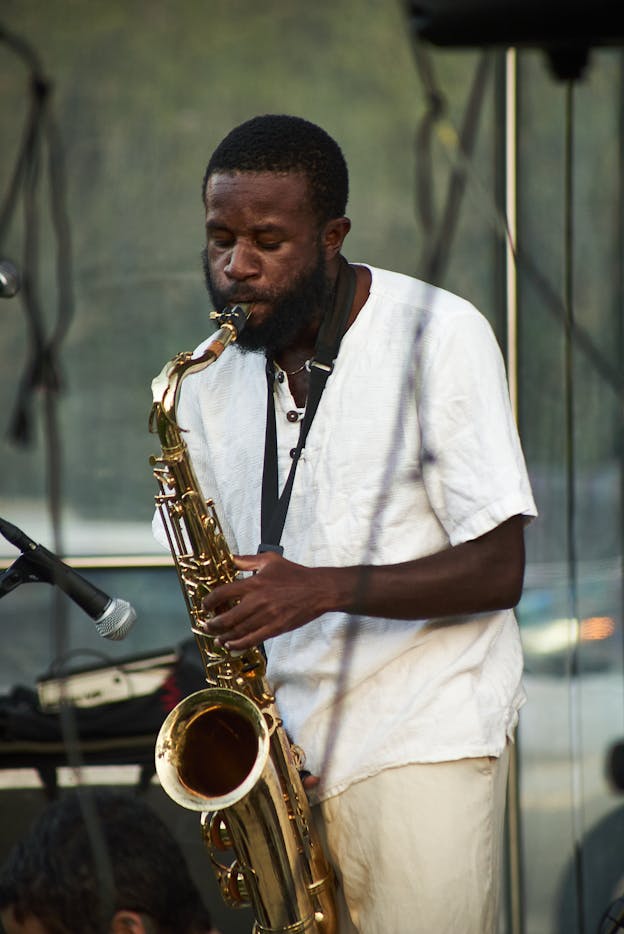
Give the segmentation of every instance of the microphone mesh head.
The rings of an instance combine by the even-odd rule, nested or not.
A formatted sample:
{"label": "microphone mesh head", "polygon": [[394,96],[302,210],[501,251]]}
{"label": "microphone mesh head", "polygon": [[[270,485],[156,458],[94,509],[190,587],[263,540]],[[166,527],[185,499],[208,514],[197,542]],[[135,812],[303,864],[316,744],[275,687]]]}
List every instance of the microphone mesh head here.
{"label": "microphone mesh head", "polygon": [[104,612],[96,622],[96,627],[100,635],[104,638],[117,641],[124,639],[136,621],[136,614],[133,607],[126,601],[116,598],[111,600]]}

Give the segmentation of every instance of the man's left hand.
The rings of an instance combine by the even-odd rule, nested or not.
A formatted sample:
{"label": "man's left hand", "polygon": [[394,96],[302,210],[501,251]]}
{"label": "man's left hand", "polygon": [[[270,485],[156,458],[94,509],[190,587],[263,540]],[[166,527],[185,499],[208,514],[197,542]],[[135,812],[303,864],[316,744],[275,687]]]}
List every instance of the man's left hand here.
{"label": "man's left hand", "polygon": [[269,638],[300,627],[328,610],[318,579],[320,571],[291,562],[274,552],[264,552],[256,555],[234,556],[234,563],[239,570],[253,573],[217,588],[203,599],[203,609],[216,615],[205,622],[206,631],[229,649],[242,650],[257,645]]}

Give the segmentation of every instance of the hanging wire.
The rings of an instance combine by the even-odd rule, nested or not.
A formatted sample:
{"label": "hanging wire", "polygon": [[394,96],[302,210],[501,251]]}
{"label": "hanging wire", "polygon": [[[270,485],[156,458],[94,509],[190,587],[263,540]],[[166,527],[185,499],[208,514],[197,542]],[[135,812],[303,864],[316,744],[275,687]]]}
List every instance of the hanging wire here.
{"label": "hanging wire", "polygon": [[582,840],[584,823],[582,809],[583,797],[581,760],[580,716],[581,712],[579,669],[579,621],[576,488],[575,409],[575,357],[574,334],[575,309],[574,292],[574,213],[573,209],[574,191],[574,85],[569,81],[565,94],[564,204],[564,233],[563,256],[564,305],[566,312],[564,323],[564,364],[566,495],[566,543],[569,573],[570,631],[569,635],[568,680],[570,711],[570,742],[573,845],[576,882],[576,896],[579,931],[583,931],[585,918],[583,877]]}
{"label": "hanging wire", "polygon": [[[417,198],[416,209],[422,224],[424,249],[421,263],[424,281],[439,284],[445,273],[452,248],[461,206],[469,176],[468,168],[473,156],[494,57],[492,53],[483,52],[477,61],[460,130],[456,130],[448,119],[445,99],[437,80],[432,57],[425,48],[418,44],[413,49],[417,68],[422,81],[428,106],[416,132],[416,186]],[[433,144],[439,132],[443,133],[448,144],[460,151],[462,157],[452,164],[444,205],[439,221],[435,223],[432,199],[434,190],[433,167]]]}
{"label": "hanging wire", "polygon": [[[423,229],[424,237],[437,239],[436,253],[430,254],[436,263],[424,268],[423,277],[428,281],[434,281],[429,273],[443,272],[448,258],[460,202],[451,196],[452,191],[469,183],[474,192],[479,195],[479,207],[489,218],[493,231],[506,243],[518,273],[523,273],[528,281],[532,281],[544,300],[546,309],[565,328],[569,328],[570,338],[576,348],[601,376],[617,397],[624,398],[623,383],[620,368],[612,363],[601,351],[587,330],[575,318],[569,319],[565,299],[560,292],[549,280],[529,251],[513,240],[504,212],[500,209],[474,166],[466,144],[472,128],[468,115],[471,105],[470,99],[464,122],[463,135],[456,128],[442,103],[445,99],[443,91],[437,82],[428,49],[414,37],[413,50],[429,106],[416,135],[416,157],[419,176],[416,188],[418,193],[424,193],[424,210],[417,205],[417,214],[424,223]],[[453,171],[449,185],[446,210],[450,219],[432,226],[433,211],[430,201],[434,186],[431,171],[433,155],[425,150],[425,144],[432,148],[434,141],[438,142]],[[478,86],[475,80],[471,95],[476,96]],[[443,234],[444,223],[448,227]]]}
{"label": "hanging wire", "polygon": [[[20,446],[28,446],[32,441],[33,429],[32,406],[37,391],[56,396],[61,391],[62,383],[59,350],[74,315],[70,227],[66,207],[66,192],[64,154],[53,111],[53,84],[46,76],[36,53],[23,39],[0,26],[0,40],[9,46],[25,63],[29,70],[29,110],[14,170],[0,210],[0,246],[7,237],[21,201],[23,217],[22,273],[23,285],[22,298],[29,328],[30,340],[29,354],[19,384],[18,394],[9,428],[9,439]],[[50,186],[50,214],[55,234],[56,248],[57,293],[56,318],[51,334],[47,337],[40,297],[40,194],[46,156]]]}
{"label": "hanging wire", "polygon": [[[74,315],[71,233],[68,213],[64,151],[53,108],[53,84],[44,73],[39,57],[29,43],[0,24],[0,43],[4,43],[27,65],[29,76],[29,108],[15,166],[0,211],[0,247],[4,242],[21,205],[23,220],[22,268],[22,301],[28,325],[29,341],[28,353],[19,382],[18,393],[8,431],[8,440],[21,447],[31,446],[33,439],[33,409],[36,396],[43,398],[43,433],[47,464],[47,494],[55,552],[63,555],[62,528],[62,445],[58,419],[58,400],[63,387],[60,359],[61,349]],[[67,761],[76,781],[86,827],[90,837],[102,893],[101,907],[103,928],[114,907],[114,888],[112,866],[91,795],[82,780],[83,761],[75,711],[67,696],[62,678],[59,719]],[[40,297],[40,256],[41,188],[46,167],[49,181],[50,213],[56,246],[56,315],[50,333],[46,333],[45,317]],[[52,630],[56,658],[66,655],[69,641],[66,601],[60,589],[52,589]]]}
{"label": "hanging wire", "polygon": [[[618,114],[619,166],[624,165],[624,49],[619,54],[618,70],[619,104]],[[618,239],[621,251],[624,244],[624,180],[623,175],[620,171],[618,194]],[[622,470],[620,480],[620,500],[621,504],[620,517],[620,554],[624,556],[624,470]],[[620,359],[624,353],[624,316],[620,313],[618,317],[618,332],[617,336]],[[618,266],[618,282],[617,295],[624,296],[624,263],[620,262]],[[620,458],[624,457],[624,425],[620,419],[618,448]],[[624,620],[624,588],[622,588],[620,599],[620,618]],[[624,399],[624,368],[620,374],[620,383],[622,396]],[[622,645],[622,665],[624,669],[624,639]],[[621,558],[621,578],[624,579],[622,564]]]}

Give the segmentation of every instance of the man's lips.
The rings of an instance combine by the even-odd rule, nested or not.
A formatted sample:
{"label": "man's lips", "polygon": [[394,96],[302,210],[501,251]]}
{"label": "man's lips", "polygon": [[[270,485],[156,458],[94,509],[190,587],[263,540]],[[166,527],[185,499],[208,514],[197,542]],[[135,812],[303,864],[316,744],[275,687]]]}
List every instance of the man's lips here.
{"label": "man's lips", "polygon": [[235,304],[260,304],[270,301],[269,297],[250,294],[247,295],[243,294],[237,294],[232,297],[228,298],[228,303]]}

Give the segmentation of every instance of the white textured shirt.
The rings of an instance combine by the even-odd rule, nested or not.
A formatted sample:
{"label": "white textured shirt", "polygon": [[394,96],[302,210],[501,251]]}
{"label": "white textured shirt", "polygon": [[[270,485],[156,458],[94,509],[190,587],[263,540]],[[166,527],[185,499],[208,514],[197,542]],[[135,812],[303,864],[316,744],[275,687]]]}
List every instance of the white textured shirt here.
{"label": "white textured shirt", "polygon": [[[536,513],[511,407],[501,353],[487,320],[466,300],[409,277],[369,267],[372,277],[369,297],[342,342],[335,368],[328,380],[297,471],[282,540],[285,558],[311,567],[397,563],[428,555],[484,534],[514,515]],[[512,733],[524,700],[521,645],[514,613],[510,610],[467,617],[408,621],[328,613],[302,627],[267,641],[268,673],[288,735],[305,750],[309,771],[322,776],[321,797],[327,797],[382,769],[412,762],[429,762],[500,753]],[[254,554],[260,542],[260,506],[266,412],[266,383],[264,357],[232,347],[212,366],[184,380],[177,414],[205,497],[213,499],[231,549],[238,554]],[[300,426],[287,381],[275,381],[275,399],[280,486],[285,482]]]}

